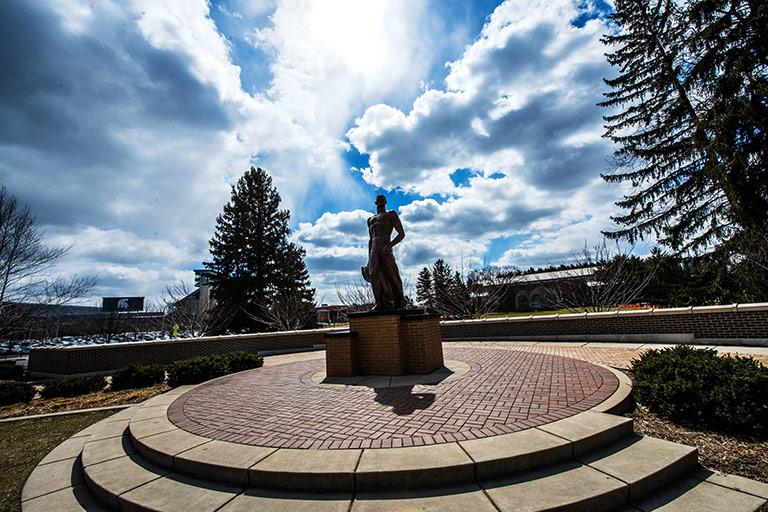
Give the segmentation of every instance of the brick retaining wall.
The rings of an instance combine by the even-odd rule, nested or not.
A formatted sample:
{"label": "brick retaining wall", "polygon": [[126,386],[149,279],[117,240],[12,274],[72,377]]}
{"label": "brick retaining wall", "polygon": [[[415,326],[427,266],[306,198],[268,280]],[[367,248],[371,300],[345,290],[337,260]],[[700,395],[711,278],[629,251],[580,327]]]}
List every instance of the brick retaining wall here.
{"label": "brick retaining wall", "polygon": [[[470,340],[474,339],[499,340],[657,342],[705,344],[768,346],[768,303],[725,306],[715,306],[577,314],[516,317],[483,320],[445,321],[441,323],[442,340]],[[324,334],[345,329],[318,329],[314,330],[238,335],[204,338],[75,347],[39,348],[31,350],[28,365],[29,374],[41,376],[70,375],[112,371],[132,362],[168,364],[191,357],[242,350],[255,353],[276,350],[309,349],[324,343]]]}
{"label": "brick retaining wall", "polygon": [[28,363],[28,372],[34,376],[74,375],[113,371],[130,363],[150,364],[157,363],[165,365],[181,360],[198,356],[225,353],[235,351],[259,352],[304,349],[309,349],[324,343],[324,334],[338,329],[317,329],[314,330],[235,335],[202,338],[144,342],[139,342],[71,347],[37,348],[30,351]]}
{"label": "brick retaining wall", "polygon": [[744,344],[768,346],[768,303],[740,305],[638,310],[598,313],[548,315],[477,320],[449,321],[441,323],[442,340],[493,339],[552,341],[622,341],[691,343]]}

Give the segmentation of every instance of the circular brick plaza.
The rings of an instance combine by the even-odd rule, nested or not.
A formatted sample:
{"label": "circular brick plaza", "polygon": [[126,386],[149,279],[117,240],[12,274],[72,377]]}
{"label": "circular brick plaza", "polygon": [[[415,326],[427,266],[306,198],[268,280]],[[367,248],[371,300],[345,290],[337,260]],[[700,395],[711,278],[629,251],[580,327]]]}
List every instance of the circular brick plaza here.
{"label": "circular brick plaza", "polygon": [[316,449],[387,448],[437,444],[486,437],[519,431],[568,417],[596,406],[613,394],[618,386],[618,379],[610,370],[580,360],[545,354],[503,349],[450,347],[444,349],[445,358],[466,363],[471,369],[462,375],[433,385],[420,384],[396,387],[332,386],[314,382],[311,377],[324,369],[325,359],[316,359],[266,367],[218,379],[194,388],[174,401],[168,409],[168,418],[177,426],[191,433],[213,439],[266,447]]}

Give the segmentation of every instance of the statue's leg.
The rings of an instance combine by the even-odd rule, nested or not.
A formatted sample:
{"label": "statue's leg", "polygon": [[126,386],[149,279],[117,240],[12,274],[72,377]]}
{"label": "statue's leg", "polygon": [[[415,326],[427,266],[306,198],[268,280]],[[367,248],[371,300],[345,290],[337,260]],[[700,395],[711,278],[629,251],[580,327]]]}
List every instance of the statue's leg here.
{"label": "statue's leg", "polygon": [[401,309],[406,307],[406,302],[404,296],[403,286],[396,261],[393,255],[391,253],[382,258],[381,262],[382,268],[381,274],[384,276],[387,283],[391,298],[392,306],[397,309]]}
{"label": "statue's leg", "polygon": [[392,295],[387,282],[383,277],[383,272],[385,272],[385,261],[379,251],[374,250],[369,255],[368,268],[371,281],[372,290],[374,295],[375,303],[374,309],[393,309],[393,304]]}

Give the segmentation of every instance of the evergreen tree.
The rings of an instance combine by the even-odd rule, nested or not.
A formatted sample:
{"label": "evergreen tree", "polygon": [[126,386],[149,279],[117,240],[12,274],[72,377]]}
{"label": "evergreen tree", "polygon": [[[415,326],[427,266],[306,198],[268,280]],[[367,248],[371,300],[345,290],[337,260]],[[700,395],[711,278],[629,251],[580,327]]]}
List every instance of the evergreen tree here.
{"label": "evergreen tree", "polygon": [[432,267],[432,279],[433,305],[439,311],[444,312],[444,303],[449,299],[452,287],[452,270],[448,264],[442,259],[437,259]]}
{"label": "evergreen tree", "polygon": [[303,307],[314,300],[314,290],[310,286],[308,273],[303,260],[304,250],[289,242],[288,211],[279,209],[280,197],[269,176],[264,170],[251,167],[232,188],[231,198],[216,221],[216,231],[210,242],[211,262],[206,262],[205,266],[214,272],[212,281],[217,310],[229,313],[231,317],[228,327],[231,332],[239,332],[263,330],[268,322],[261,320],[274,317],[273,304],[284,304],[286,296],[296,296],[297,292],[304,301],[297,301],[297,307]]}
{"label": "evergreen tree", "polygon": [[675,251],[708,251],[718,246],[744,253],[756,246],[764,254],[768,236],[768,175],[765,171],[768,130],[767,27],[766,4],[749,0],[617,0],[613,20],[620,32],[605,37],[603,41],[616,49],[606,57],[621,73],[606,83],[613,89],[601,105],[618,110],[607,117],[606,136],[618,144],[615,173],[602,176],[608,181],[629,183],[633,190],[617,204],[629,211],[613,219],[624,227],[608,235],[614,238],[625,237],[632,242],[652,233]]}
{"label": "evergreen tree", "polygon": [[416,287],[417,299],[419,303],[426,307],[433,307],[433,300],[432,277],[429,268],[425,267],[419,273]]}

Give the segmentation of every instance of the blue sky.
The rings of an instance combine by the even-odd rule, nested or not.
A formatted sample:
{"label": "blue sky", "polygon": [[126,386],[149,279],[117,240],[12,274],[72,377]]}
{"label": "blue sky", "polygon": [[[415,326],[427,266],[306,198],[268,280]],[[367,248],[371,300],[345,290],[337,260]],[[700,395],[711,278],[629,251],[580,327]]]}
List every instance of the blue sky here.
{"label": "blue sky", "polygon": [[610,29],[605,18],[611,6],[600,0],[513,0],[505,2],[449,0],[286,0],[282,1],[122,0],[5,1],[0,6],[0,183],[36,211],[50,243],[73,245],[58,269],[63,273],[90,272],[101,276],[93,297],[134,294],[159,299],[168,284],[193,281],[192,270],[209,258],[208,243],[231,186],[251,164],[268,169],[291,215],[292,240],[305,248],[312,281],[322,302],[336,302],[335,287],[356,279],[366,259],[366,222],[376,195],[384,192],[403,220],[407,237],[395,250],[403,274],[413,283],[419,270],[439,257],[464,270],[488,264],[527,267],[567,261],[611,227],[621,189],[601,181],[613,150],[603,135],[600,102],[610,70],[599,37]]}

